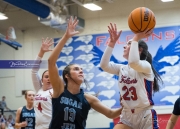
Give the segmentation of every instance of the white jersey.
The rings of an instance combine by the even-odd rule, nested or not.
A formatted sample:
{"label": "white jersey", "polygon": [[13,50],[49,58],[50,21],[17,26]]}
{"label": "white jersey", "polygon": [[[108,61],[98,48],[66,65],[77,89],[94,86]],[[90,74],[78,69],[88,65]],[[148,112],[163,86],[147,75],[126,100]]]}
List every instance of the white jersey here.
{"label": "white jersey", "polygon": [[121,95],[123,99],[122,98],[122,103],[126,109],[127,108],[133,109],[136,108],[145,108],[149,106],[154,104],[152,98],[153,85],[154,77],[153,75],[147,75],[143,73],[140,73],[131,68],[127,65],[122,65],[119,69],[119,79],[118,83]]}
{"label": "white jersey", "polygon": [[[43,92],[42,85],[40,78],[38,74],[39,69],[37,68],[33,68],[32,71],[32,79],[35,90],[36,90],[36,94],[34,104],[34,108],[36,115],[36,123],[35,128],[38,129],[47,129],[49,128],[50,120],[51,122],[52,112],[52,103],[51,96],[50,92],[53,93],[53,89],[48,90],[44,91]],[[38,57],[37,56],[36,61],[40,63],[41,59],[42,58]]]}
{"label": "white jersey", "polygon": [[[118,85],[119,85],[120,93],[122,97],[122,103],[124,107],[124,108],[129,109],[141,108],[145,108],[154,104],[152,98],[153,87],[154,75],[150,63],[145,60],[137,60],[135,59],[139,57],[135,54],[131,58],[129,53],[129,58],[128,62],[130,63],[131,59],[136,61],[137,63],[135,68],[131,68],[130,65],[117,64],[109,62],[111,54],[113,49],[111,47],[107,47],[107,48],[105,51],[100,64],[102,68],[103,66],[103,70],[109,73],[114,74],[119,76]],[[131,50],[132,49],[134,49],[139,46],[132,46],[133,44],[138,45],[135,43],[131,43]]]}
{"label": "white jersey", "polygon": [[49,128],[50,120],[51,122],[52,112],[52,103],[51,96],[49,92],[51,92],[52,94],[53,90],[52,89],[44,91],[43,91],[42,87],[37,93],[35,97],[34,106],[35,111],[36,115],[36,123],[35,128],[38,129],[47,129]]}

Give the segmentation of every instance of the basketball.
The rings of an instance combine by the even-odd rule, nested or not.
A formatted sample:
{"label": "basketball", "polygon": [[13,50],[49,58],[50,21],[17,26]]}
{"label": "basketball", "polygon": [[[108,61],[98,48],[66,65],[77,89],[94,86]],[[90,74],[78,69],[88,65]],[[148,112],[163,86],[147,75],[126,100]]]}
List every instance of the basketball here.
{"label": "basketball", "polygon": [[137,33],[145,31],[147,29],[154,29],[155,25],[156,25],[156,21],[154,13],[149,9],[145,7],[140,7],[135,9],[130,13],[130,14],[128,18],[128,25],[131,30],[133,33]]}

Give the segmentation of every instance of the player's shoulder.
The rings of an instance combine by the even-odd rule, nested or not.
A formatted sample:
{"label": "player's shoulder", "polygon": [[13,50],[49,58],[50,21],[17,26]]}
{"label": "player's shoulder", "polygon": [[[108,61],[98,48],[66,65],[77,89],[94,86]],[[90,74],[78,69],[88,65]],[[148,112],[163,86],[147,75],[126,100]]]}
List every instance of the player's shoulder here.
{"label": "player's shoulder", "polygon": [[180,104],[180,97],[178,97],[176,101],[177,102]]}
{"label": "player's shoulder", "polygon": [[24,107],[19,107],[17,110],[18,113],[22,113],[21,112],[23,108]]}
{"label": "player's shoulder", "polygon": [[87,101],[91,104],[93,102],[98,100],[99,99],[95,96],[97,95],[87,94],[89,93],[84,93],[84,95]]}
{"label": "player's shoulder", "polygon": [[42,86],[36,93],[38,94],[39,93],[43,91]]}
{"label": "player's shoulder", "polygon": [[16,110],[22,110],[23,108],[24,107],[20,107]]}

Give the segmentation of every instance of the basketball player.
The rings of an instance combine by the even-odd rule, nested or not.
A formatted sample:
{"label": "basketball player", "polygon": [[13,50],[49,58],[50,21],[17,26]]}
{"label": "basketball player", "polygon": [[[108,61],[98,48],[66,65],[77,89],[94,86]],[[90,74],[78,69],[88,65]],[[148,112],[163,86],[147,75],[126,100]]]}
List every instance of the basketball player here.
{"label": "basketball player", "polygon": [[110,23],[109,29],[110,39],[109,43],[101,59],[100,65],[103,70],[109,73],[114,74],[119,76],[119,80],[118,86],[119,84],[120,91],[122,98],[123,111],[120,117],[120,122],[113,129],[158,129],[157,116],[156,111],[152,107],[153,103],[152,96],[153,89],[155,92],[159,90],[158,80],[162,80],[160,77],[154,69],[152,63],[152,56],[148,51],[148,47],[146,43],[140,39],[148,37],[152,34],[153,30],[143,32],[141,33],[135,34],[132,40],[128,41],[126,45],[124,46],[124,50],[123,57],[129,61],[127,65],[111,63],[110,60],[111,55],[116,43],[120,36],[122,31],[117,34],[116,24]]}
{"label": "basketball player", "polygon": [[177,121],[180,115],[180,96],[176,101],[174,105],[174,108],[171,116],[167,124],[166,129],[173,129],[176,124]]}
{"label": "basketball player", "polygon": [[[52,103],[52,118],[51,122],[50,127],[49,129],[85,129],[87,116],[89,111],[91,107],[97,111],[101,113],[110,118],[115,118],[119,116],[117,115],[120,115],[122,109],[111,110],[111,109],[101,103],[98,99],[98,98],[92,95],[84,93],[82,89],[79,88],[84,81],[86,85],[86,79],[85,81],[83,72],[82,68],[79,65],[75,64],[70,64],[65,67],[63,71],[63,80],[62,79],[59,75],[59,74],[58,70],[56,66],[56,62],[62,49],[69,38],[78,33],[78,31],[75,31],[75,28],[78,23],[78,20],[71,17],[68,23],[68,26],[64,35],[54,49],[51,54],[48,60],[49,77],[53,88]],[[63,81],[64,79],[65,85],[65,87]]]}
{"label": "basketball player", "polygon": [[28,129],[35,129],[35,113],[33,105],[34,101],[35,94],[34,91],[29,91],[31,90],[25,92],[25,98],[27,103],[26,106],[22,107],[21,107],[17,110],[15,124],[15,128]]}
{"label": "basketball player", "polygon": [[[53,91],[52,88],[52,86],[49,79],[49,74],[48,70],[44,71],[43,75],[42,73],[42,78],[41,80],[38,73],[39,69],[40,68],[33,68],[32,71],[32,79],[34,87],[36,92],[34,104],[34,107],[36,115],[36,129],[48,129],[50,122],[52,114],[52,108],[51,95]],[[48,39],[50,38],[46,38],[46,40],[42,39],[42,44],[39,52],[35,62],[40,64],[41,62],[41,60],[45,52],[52,51],[48,48],[53,44],[49,44],[51,43],[46,41],[52,41]]]}

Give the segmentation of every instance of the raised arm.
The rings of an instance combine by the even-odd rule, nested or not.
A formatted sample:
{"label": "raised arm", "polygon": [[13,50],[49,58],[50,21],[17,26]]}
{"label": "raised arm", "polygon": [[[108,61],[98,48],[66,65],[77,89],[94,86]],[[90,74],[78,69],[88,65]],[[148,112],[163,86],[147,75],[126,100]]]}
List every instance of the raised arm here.
{"label": "raised arm", "polygon": [[78,21],[75,17],[74,21],[72,17],[71,17],[68,23],[68,26],[65,33],[61,39],[52,52],[48,60],[48,67],[50,79],[51,85],[52,83],[53,91],[53,96],[51,97],[55,98],[59,97],[59,96],[64,90],[64,84],[62,78],[59,77],[59,74],[57,66],[56,67],[56,62],[62,50],[62,49],[69,38],[78,33],[80,32],[76,31],[75,32],[75,28],[78,23]]}
{"label": "raised arm", "polygon": [[110,62],[110,58],[112,54],[113,49],[116,43],[120,36],[122,31],[121,30],[118,34],[117,31],[116,25],[115,23],[113,27],[112,23],[109,24],[111,25],[107,27],[109,28],[108,31],[110,35],[110,41],[101,59],[100,66],[103,70],[109,73],[119,75],[119,69],[121,65],[122,64],[117,64]]}
{"label": "raised arm", "polygon": [[140,53],[138,45],[138,41],[143,38],[147,38],[148,37],[152,34],[153,30],[151,30],[149,31],[147,30],[141,33],[135,34],[134,38],[132,40],[130,49],[129,54],[128,62],[131,68],[132,68],[138,72],[147,73],[147,74],[152,73],[152,69],[150,63],[148,61],[144,60],[140,60]]}
{"label": "raised arm", "polygon": [[94,95],[85,94],[86,98],[90,104],[93,109],[109,118],[113,119],[119,117],[120,113],[121,115],[122,109],[122,108],[115,109],[111,109],[103,104],[102,103],[97,97],[93,96]]}
{"label": "raised arm", "polygon": [[[53,51],[52,50],[48,48],[54,43],[49,42],[52,41],[48,39],[50,38],[46,38],[46,40],[42,39],[42,44],[39,52],[37,58],[36,56],[35,62],[40,65],[41,64],[41,60],[43,57],[45,52]],[[32,72],[31,73],[33,85],[36,92],[42,87],[42,83],[38,72],[39,71],[39,67],[37,68],[32,68]]]}

